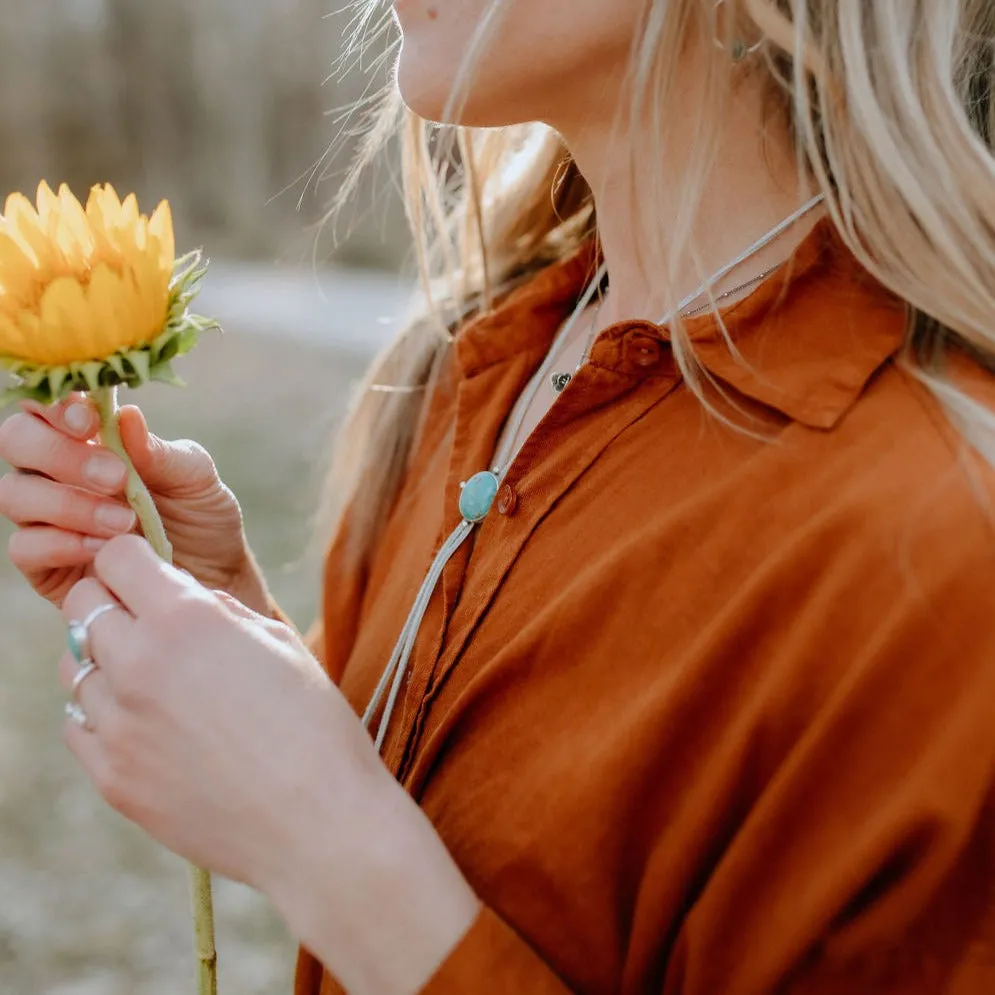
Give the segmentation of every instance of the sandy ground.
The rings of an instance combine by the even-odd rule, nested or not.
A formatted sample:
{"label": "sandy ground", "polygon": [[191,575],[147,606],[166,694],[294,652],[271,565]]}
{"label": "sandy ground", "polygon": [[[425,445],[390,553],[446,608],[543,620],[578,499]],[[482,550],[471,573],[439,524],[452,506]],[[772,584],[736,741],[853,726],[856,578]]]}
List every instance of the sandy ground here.
{"label": "sandy ground", "polygon": [[[54,676],[65,633],[57,613],[34,596],[2,557],[0,571],[0,995],[174,995],[195,992],[184,865],[102,805],[60,742],[63,698]],[[360,274],[331,275],[318,283],[314,275],[218,265],[200,308],[225,319],[227,335],[208,339],[180,368],[188,389],[145,388],[140,399],[154,430],[167,437],[195,437],[214,453],[221,472],[243,502],[250,538],[278,599],[301,625],[308,623],[317,603],[319,558],[307,550],[324,452],[349,392],[375,345],[386,338],[407,297],[394,280]],[[219,881],[216,892],[221,995],[278,995],[289,991],[295,946],[264,899],[243,887]],[[0,524],[0,541],[5,545],[10,529]]]}

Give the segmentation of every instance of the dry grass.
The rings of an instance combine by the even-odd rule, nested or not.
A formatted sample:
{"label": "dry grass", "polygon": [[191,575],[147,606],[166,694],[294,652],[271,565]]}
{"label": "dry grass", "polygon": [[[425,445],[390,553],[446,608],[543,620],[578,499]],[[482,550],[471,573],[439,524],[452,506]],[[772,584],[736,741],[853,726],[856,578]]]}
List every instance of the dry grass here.
{"label": "dry grass", "polygon": [[[0,619],[3,635],[0,711],[0,989],[5,995],[172,995],[194,991],[184,865],[105,807],[94,794],[61,743],[63,696],[55,680],[55,665],[63,646],[64,629],[56,612],[33,596],[4,559],[0,564]],[[303,557],[324,449],[351,382],[361,373],[362,358],[292,340],[280,343],[278,361],[274,364],[275,339],[233,335],[206,341],[182,368],[189,385],[186,393],[152,387],[140,397],[153,428],[167,437],[196,437],[215,454],[220,470],[243,502],[249,535],[279,599],[302,625],[311,618],[317,598],[318,556]],[[265,902],[247,889],[220,882],[217,894],[222,995],[269,995],[289,991],[294,946]],[[5,543],[10,529],[0,526],[0,539]]]}

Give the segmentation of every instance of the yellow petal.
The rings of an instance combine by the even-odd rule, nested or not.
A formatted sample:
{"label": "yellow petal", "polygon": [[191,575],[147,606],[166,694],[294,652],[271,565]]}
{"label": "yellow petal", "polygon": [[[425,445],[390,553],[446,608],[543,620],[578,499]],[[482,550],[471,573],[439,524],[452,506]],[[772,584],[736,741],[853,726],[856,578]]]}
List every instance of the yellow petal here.
{"label": "yellow petal", "polygon": [[101,262],[118,263],[118,253],[110,234],[114,229],[115,223],[120,213],[120,205],[116,203],[116,196],[109,195],[104,187],[93,187],[86,208],[86,214],[94,244],[93,263]]}
{"label": "yellow petal", "polygon": [[165,297],[159,291],[159,275],[157,270],[149,261],[146,255],[137,260],[131,272],[135,285],[141,312],[141,322],[146,334],[154,322],[157,314],[161,314],[163,320],[160,324],[164,323],[165,313]]}
{"label": "yellow petal", "polygon": [[158,299],[162,299],[165,306],[168,302],[169,288],[173,272],[173,264],[164,265],[165,254],[159,241],[153,237],[150,241],[145,253],[145,262],[142,270],[149,274],[148,285],[151,289],[151,293]]}
{"label": "yellow petal", "polygon": [[138,222],[140,217],[140,213],[136,195],[132,193],[128,195],[122,203],[121,212],[120,228],[127,229],[133,228]]}
{"label": "yellow petal", "polygon": [[35,312],[25,309],[17,313],[17,323],[24,342],[22,350],[23,358],[28,361],[40,365],[59,362],[59,352],[48,340],[47,336],[43,334],[39,317]]}
{"label": "yellow petal", "polygon": [[53,241],[57,233],[60,204],[59,199],[46,182],[42,181],[39,185],[37,193],[37,212],[41,228],[49,240]]}
{"label": "yellow petal", "polygon": [[101,358],[111,355],[124,346],[125,341],[119,330],[124,326],[119,310],[119,304],[123,295],[123,278],[108,265],[102,263],[97,265],[93,271],[87,291],[87,297],[95,332],[96,342],[101,348]]}
{"label": "yellow petal", "polygon": [[50,266],[52,255],[50,245],[41,227],[39,218],[33,206],[22,194],[13,194],[8,197],[5,205],[4,216],[9,228],[14,229],[40,270]]}
{"label": "yellow petal", "polygon": [[152,293],[146,293],[140,283],[136,272],[132,270],[130,283],[134,294],[133,301],[133,319],[129,327],[129,346],[137,346],[147,344],[159,335],[164,328],[166,314],[165,303],[160,303]]}
{"label": "yellow petal", "polygon": [[105,358],[115,352],[147,341],[149,337],[148,322],[143,317],[140,298],[133,278],[128,274],[118,275],[106,266],[101,266],[94,273],[89,288],[88,297],[92,316],[96,330],[96,338],[99,354],[96,358]]}
{"label": "yellow petal", "polygon": [[23,350],[25,346],[25,339],[22,332],[15,322],[5,314],[0,314],[0,355],[17,358],[23,358]]}
{"label": "yellow petal", "polygon": [[10,227],[6,220],[0,220],[0,285],[6,294],[14,298],[21,304],[29,304],[34,302],[40,287],[41,275],[31,248],[16,231]]}
{"label": "yellow petal", "polygon": [[144,250],[146,236],[145,231],[145,223],[139,214],[137,200],[133,194],[126,199],[123,205],[118,203],[116,194],[108,186],[103,196],[99,198],[95,215],[105,238],[98,240],[99,252],[95,258],[116,264],[123,268],[127,264],[129,256],[139,247]]}
{"label": "yellow petal", "polygon": [[171,275],[175,261],[175,241],[173,220],[169,201],[163,200],[158,206],[151,218],[149,224],[149,233],[153,240],[158,240],[160,254],[159,263],[160,267]]}
{"label": "yellow petal", "polygon": [[4,216],[9,218],[19,215],[27,214],[37,216],[35,206],[29,199],[19,192],[12,192],[6,199],[4,209]]}
{"label": "yellow petal", "polygon": [[59,277],[45,291],[41,301],[40,314],[43,333],[55,356],[49,362],[64,363],[102,358],[95,351],[97,338],[92,322],[92,314],[82,286],[78,281],[70,277]]}
{"label": "yellow petal", "polygon": [[68,267],[75,273],[87,273],[90,267],[94,250],[94,244],[85,212],[79,202],[72,194],[67,185],[63,185],[59,192],[59,210],[57,234],[57,245]]}
{"label": "yellow petal", "polygon": [[121,219],[121,203],[113,187],[109,184],[93,186],[87,206],[87,211],[89,215],[91,204],[97,207],[106,223],[112,226],[119,226]]}

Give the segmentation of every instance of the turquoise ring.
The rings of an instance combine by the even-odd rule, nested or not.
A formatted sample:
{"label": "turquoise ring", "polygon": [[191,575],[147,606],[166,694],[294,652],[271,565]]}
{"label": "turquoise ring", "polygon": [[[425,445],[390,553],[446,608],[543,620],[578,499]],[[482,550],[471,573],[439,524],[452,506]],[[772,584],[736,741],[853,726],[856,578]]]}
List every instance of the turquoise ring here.
{"label": "turquoise ring", "polygon": [[114,610],[118,605],[104,604],[95,609],[82,621],[71,621],[68,626],[67,643],[70,652],[80,665],[84,666],[92,662],[92,655],[89,636],[89,630],[97,618],[109,611]]}

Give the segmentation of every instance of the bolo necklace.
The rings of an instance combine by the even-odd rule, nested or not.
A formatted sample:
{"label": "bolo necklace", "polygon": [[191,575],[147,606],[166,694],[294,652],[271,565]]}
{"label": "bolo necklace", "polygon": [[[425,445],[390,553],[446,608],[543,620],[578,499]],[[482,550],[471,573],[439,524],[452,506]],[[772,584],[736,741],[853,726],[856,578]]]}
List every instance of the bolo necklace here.
{"label": "bolo necklace", "polygon": [[[495,456],[492,469],[479,472],[461,485],[459,508],[462,519],[438,551],[420,588],[391,655],[363,716],[363,724],[368,730],[380,707],[384,706],[375,737],[377,751],[382,748],[424,616],[446,565],[476,528],[487,516],[521,446],[516,443],[525,418],[541,384],[547,381],[577,321],[591,303],[607,272],[607,263],[602,265],[555,338],[544,362],[519,397],[509,417],[509,427]],[[821,193],[786,218],[705,281],[659,321],[659,325],[666,325],[674,315],[681,314],[711,287],[771,243],[791,226],[818,206],[825,198]],[[762,280],[771,270],[713,300],[722,300]],[[568,379],[559,390],[566,386],[573,374],[554,374]],[[587,360],[590,349],[590,340],[581,363]]]}

